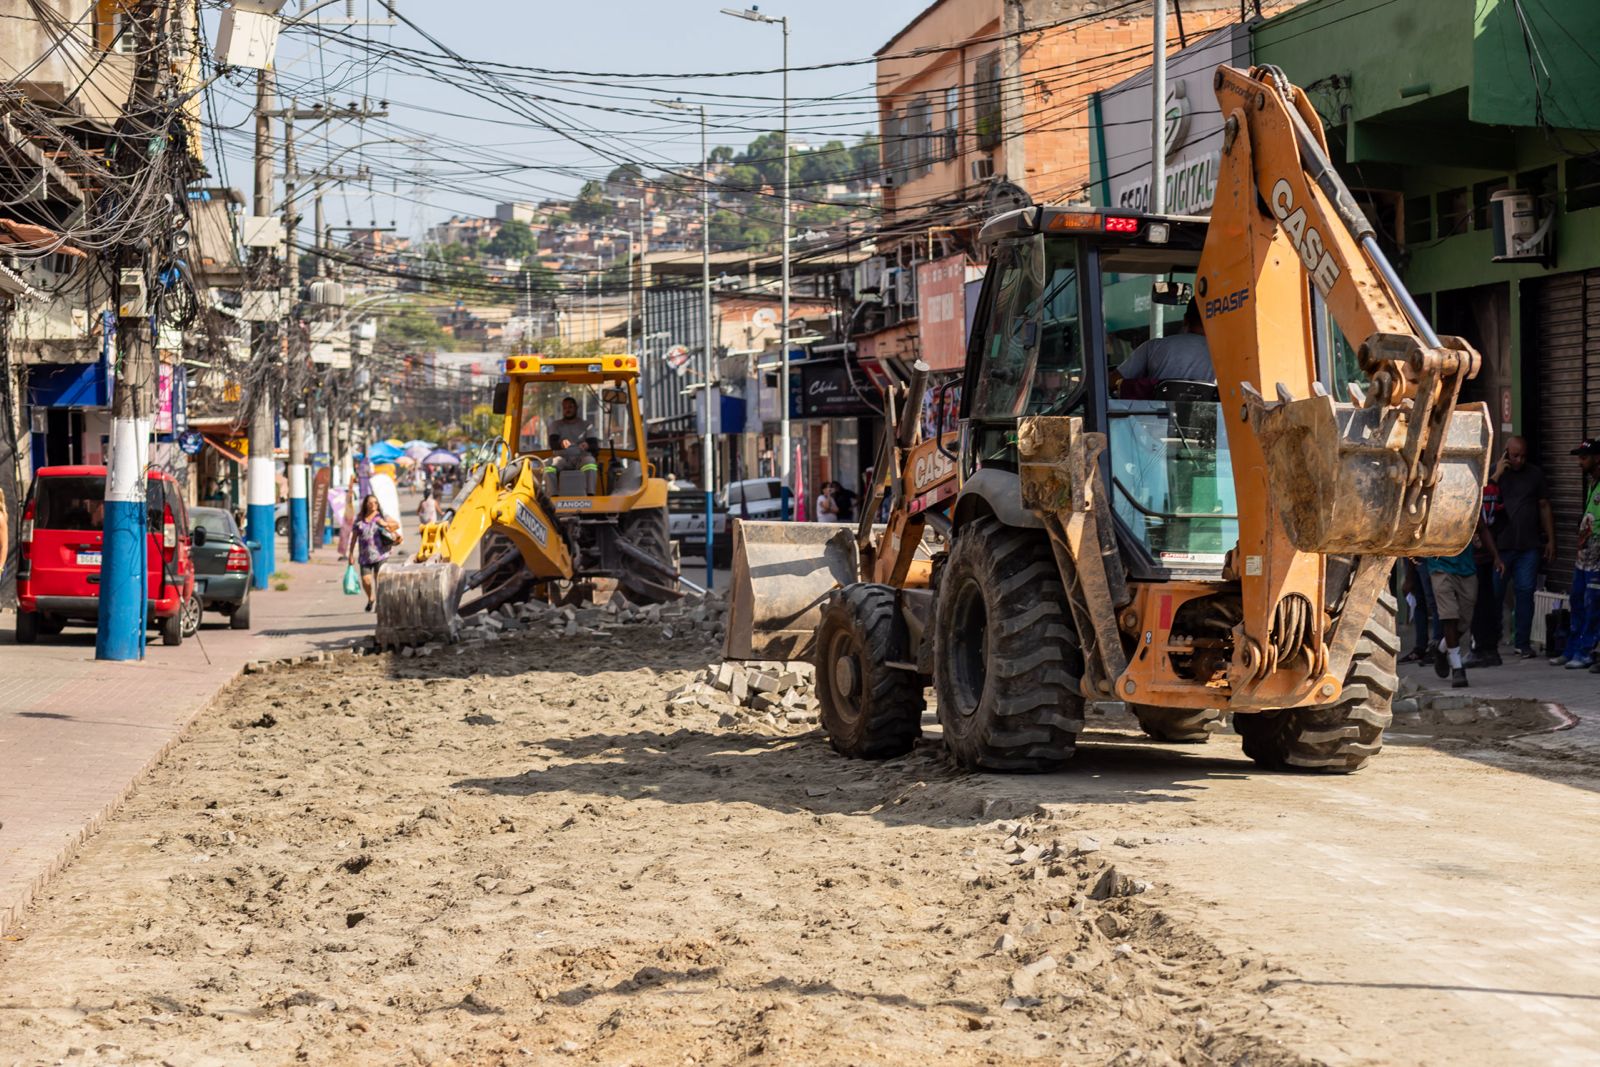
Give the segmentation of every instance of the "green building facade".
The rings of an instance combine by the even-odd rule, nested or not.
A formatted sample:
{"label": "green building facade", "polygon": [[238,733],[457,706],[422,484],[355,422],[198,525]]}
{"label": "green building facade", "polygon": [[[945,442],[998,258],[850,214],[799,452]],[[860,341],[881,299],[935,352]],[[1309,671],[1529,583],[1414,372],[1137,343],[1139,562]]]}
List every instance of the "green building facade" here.
{"label": "green building facade", "polygon": [[[1465,400],[1487,402],[1499,435],[1523,433],[1551,481],[1559,554],[1547,577],[1553,588],[1564,588],[1571,571],[1584,484],[1570,450],[1583,438],[1600,436],[1600,3],[1595,0],[1309,0],[1249,28],[1251,62],[1276,65],[1305,90],[1324,121],[1337,165],[1438,333],[1463,335],[1483,354],[1483,370],[1464,392]],[[1540,240],[1521,262],[1496,262],[1495,222],[1507,207],[1495,193],[1525,193],[1518,206]],[[1094,162],[1097,177],[1118,173],[1119,163],[1103,135],[1090,137],[1102,157]],[[1115,87],[1091,102],[1091,116],[1116,105]],[[1098,203],[1114,205],[1109,181],[1094,187]],[[1183,68],[1182,52],[1168,63]],[[1148,109],[1148,80],[1141,95]]]}

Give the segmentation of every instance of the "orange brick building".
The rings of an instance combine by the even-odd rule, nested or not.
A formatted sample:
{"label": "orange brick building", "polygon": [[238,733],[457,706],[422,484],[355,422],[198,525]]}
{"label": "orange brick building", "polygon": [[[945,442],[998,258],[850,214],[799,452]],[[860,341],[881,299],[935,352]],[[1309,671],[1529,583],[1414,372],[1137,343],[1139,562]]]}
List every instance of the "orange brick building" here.
{"label": "orange brick building", "polygon": [[[886,221],[897,228],[925,216],[929,226],[961,220],[970,204],[1000,206],[1019,198],[1017,190],[1036,203],[1083,200],[1089,179],[1088,96],[1150,66],[1152,21],[1122,0],[937,0],[877,52],[877,95],[884,148]],[[1240,18],[1237,0],[1185,0],[1169,14],[1168,41],[1174,51],[1181,41]]]}
{"label": "orange brick building", "polygon": [[[874,256],[856,270],[854,292],[873,301],[857,318],[856,351],[869,372],[884,367],[883,380],[893,379],[892,368],[922,357],[937,371],[954,370],[964,358],[961,275],[976,276],[976,229],[991,215],[1023,204],[1087,201],[1090,178],[1090,95],[1151,66],[1153,39],[1150,5],[1117,0],[935,0],[876,53],[878,102],[884,174],[884,213]],[[1240,0],[1170,0],[1168,26],[1169,51],[1241,17]],[[937,293],[919,294],[923,285],[937,285]],[[1267,6],[1282,6],[1295,0],[1268,0]]]}

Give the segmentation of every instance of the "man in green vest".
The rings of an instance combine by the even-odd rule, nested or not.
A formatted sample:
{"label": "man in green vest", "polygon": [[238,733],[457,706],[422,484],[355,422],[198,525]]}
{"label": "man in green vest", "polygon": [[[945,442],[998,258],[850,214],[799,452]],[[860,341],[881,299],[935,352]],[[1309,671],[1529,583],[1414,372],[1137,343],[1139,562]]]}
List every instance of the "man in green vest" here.
{"label": "man in green vest", "polygon": [[1596,669],[1595,647],[1600,641],[1600,528],[1600,457],[1600,439],[1587,439],[1571,452],[1577,457],[1585,479],[1585,508],[1580,518],[1577,558],[1568,597],[1570,614],[1569,637],[1562,654],[1551,659],[1551,664],[1573,670]]}

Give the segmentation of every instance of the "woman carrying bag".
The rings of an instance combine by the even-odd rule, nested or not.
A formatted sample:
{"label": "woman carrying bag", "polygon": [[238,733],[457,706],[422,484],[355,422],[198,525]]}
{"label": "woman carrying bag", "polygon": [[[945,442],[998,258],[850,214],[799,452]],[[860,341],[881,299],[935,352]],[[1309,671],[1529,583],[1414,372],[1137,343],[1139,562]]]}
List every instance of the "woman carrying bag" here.
{"label": "woman carrying bag", "polygon": [[394,547],[400,543],[402,537],[398,520],[383,515],[376,495],[369,494],[363,498],[352,529],[351,546],[348,559],[351,565],[359,564],[361,589],[367,594],[366,612],[374,610],[375,584],[376,575]]}

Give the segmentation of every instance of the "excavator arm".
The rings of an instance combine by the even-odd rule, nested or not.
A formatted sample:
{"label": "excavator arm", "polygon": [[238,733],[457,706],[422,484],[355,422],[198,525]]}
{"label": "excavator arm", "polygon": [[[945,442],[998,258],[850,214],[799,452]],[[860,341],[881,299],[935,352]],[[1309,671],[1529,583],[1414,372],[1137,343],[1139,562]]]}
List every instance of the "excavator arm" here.
{"label": "excavator arm", "polygon": [[538,482],[540,465],[519,460],[504,468],[485,462],[476,485],[467,494],[448,521],[423,526],[419,549],[409,563],[385,567],[381,572],[375,631],[380,647],[401,646],[453,634],[464,585],[464,568],[474,549],[490,531],[510,538],[531,573],[540,579],[570,580],[575,574],[574,560],[560,528],[553,520],[553,508]]}
{"label": "excavator arm", "polygon": [[[1452,555],[1466,546],[1475,526],[1490,446],[1490,424],[1485,406],[1457,404],[1462,383],[1478,371],[1479,355],[1460,337],[1436,337],[1379,247],[1372,229],[1332,166],[1322,125],[1306,96],[1273,67],[1223,68],[1214,81],[1225,124],[1218,184],[1195,288],[1229,431],[1240,510],[1239,546],[1229,565],[1241,584],[1243,606],[1229,678],[1235,707],[1269,707],[1336,699],[1357,637],[1372,611],[1394,556]],[[1367,382],[1342,403],[1323,386],[1332,377],[1315,337],[1314,290],[1356,352]]]}

